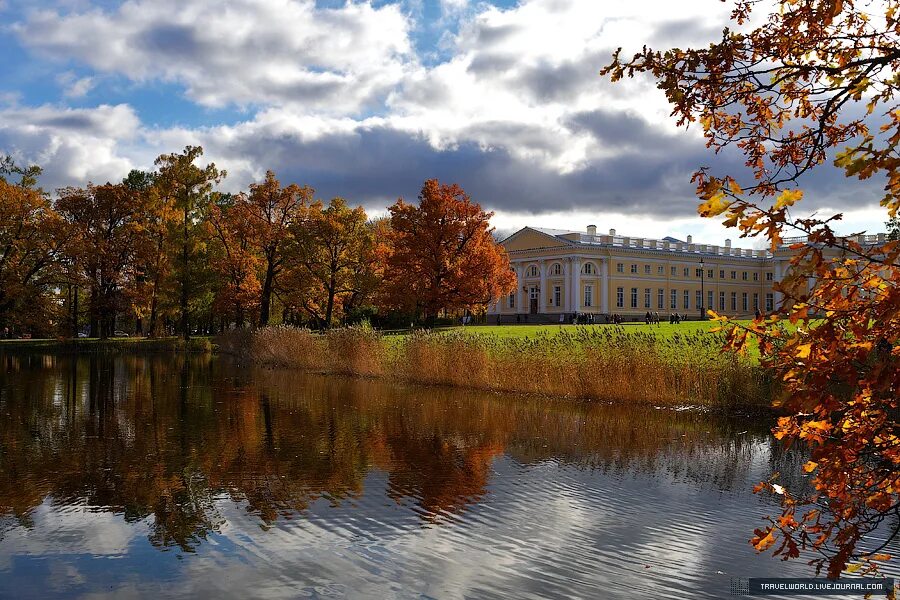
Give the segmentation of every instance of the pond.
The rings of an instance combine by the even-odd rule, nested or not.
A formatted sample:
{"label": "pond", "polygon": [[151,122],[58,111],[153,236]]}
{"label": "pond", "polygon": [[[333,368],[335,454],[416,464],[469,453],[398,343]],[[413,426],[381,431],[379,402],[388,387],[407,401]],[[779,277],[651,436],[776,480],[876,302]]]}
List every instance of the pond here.
{"label": "pond", "polygon": [[623,406],[412,386],[244,367],[218,357],[0,355],[0,597],[295,598],[299,597],[500,598],[721,598],[728,595],[731,577],[810,576],[803,562],[784,563],[753,551],[748,540],[765,515],[779,512],[774,499],[752,494],[753,485],[775,471],[798,474],[804,457],[782,450],[769,434],[769,420],[738,415],[724,418],[691,410]]}

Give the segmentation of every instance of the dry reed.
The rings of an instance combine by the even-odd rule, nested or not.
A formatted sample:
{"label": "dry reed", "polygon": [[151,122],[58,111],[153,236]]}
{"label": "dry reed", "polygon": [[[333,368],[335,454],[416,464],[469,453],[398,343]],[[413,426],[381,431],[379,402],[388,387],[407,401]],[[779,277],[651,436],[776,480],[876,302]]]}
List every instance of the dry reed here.
{"label": "dry reed", "polygon": [[658,336],[651,333],[629,332],[620,327],[596,328],[574,328],[559,333],[520,337],[502,337],[465,332],[416,332],[406,336],[386,337],[368,327],[354,326],[321,333],[286,327],[270,327],[252,331],[232,331],[218,338],[219,349],[262,365],[296,368],[316,372],[383,378],[422,384],[633,403],[730,407],[770,404],[771,381],[767,372],[745,357],[720,352],[722,336],[703,332]]}

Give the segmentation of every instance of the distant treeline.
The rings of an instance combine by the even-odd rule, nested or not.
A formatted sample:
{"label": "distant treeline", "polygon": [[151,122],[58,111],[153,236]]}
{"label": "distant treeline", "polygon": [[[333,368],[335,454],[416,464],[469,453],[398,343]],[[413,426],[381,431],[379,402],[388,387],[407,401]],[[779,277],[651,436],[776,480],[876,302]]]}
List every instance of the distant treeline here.
{"label": "distant treeline", "polygon": [[439,316],[462,311],[482,312],[487,304],[516,287],[504,250],[493,239],[488,214],[458,186],[426,180],[415,206],[399,199],[384,218],[370,219],[361,206],[354,208],[338,197],[326,202],[315,199],[313,188],[296,184],[282,186],[272,171],[245,192],[228,194],[217,189],[227,174],[212,164],[198,165],[203,148],[187,146],[182,153],[159,156],[152,172],[132,170],[121,182],[61,188],[52,195],[38,186],[39,166],[22,167],[7,156],[0,164],[0,337],[55,337],[133,335],[208,334],[228,329],[281,323],[319,328],[368,320],[384,325],[432,322]]}

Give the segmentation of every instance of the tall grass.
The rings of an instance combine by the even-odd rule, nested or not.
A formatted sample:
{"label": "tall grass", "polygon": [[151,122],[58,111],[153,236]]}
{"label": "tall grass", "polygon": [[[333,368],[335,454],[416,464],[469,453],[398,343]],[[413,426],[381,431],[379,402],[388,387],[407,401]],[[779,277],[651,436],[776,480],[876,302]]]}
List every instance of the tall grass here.
{"label": "tall grass", "polygon": [[595,328],[574,328],[553,334],[546,333],[528,337],[502,337],[461,332],[416,332],[406,336],[385,337],[370,328],[358,326],[332,330],[322,334],[302,329],[276,327],[227,333],[218,339],[219,349],[261,365],[297,368],[317,372],[387,378],[406,382],[507,392],[549,395],[607,401],[664,405],[693,405],[731,407],[769,404],[771,380],[763,369],[747,358],[721,353],[722,336],[705,332],[663,336],[642,332],[629,332],[619,327]]}

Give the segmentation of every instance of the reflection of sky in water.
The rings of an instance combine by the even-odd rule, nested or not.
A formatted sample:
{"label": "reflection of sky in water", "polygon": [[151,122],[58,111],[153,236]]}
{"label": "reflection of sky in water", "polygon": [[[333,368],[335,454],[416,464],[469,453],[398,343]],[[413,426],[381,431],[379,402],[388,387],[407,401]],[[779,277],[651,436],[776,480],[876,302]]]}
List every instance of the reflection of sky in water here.
{"label": "reflection of sky in water", "polygon": [[[704,416],[384,385],[370,382],[243,372],[207,364],[180,371],[163,364],[135,359],[130,363],[46,366],[16,370],[0,386],[0,488],[0,517],[0,598],[114,598],[479,597],[721,598],[727,594],[731,577],[810,575],[803,562],[784,563],[753,552],[747,541],[762,516],[777,509],[749,489],[775,469],[796,470],[798,456],[773,451],[762,426]],[[14,400],[25,388],[33,401]]]}
{"label": "reflection of sky in water", "polygon": [[722,597],[731,576],[804,574],[802,564],[787,565],[753,553],[746,541],[748,532],[760,514],[761,504],[746,494],[705,490],[667,474],[607,475],[549,462],[524,467],[507,457],[495,460],[487,496],[461,513],[438,518],[437,522],[424,522],[411,499],[400,504],[386,497],[387,475],[376,470],[368,475],[362,496],[335,506],[323,498],[310,505],[308,514],[280,520],[268,529],[239,502],[219,497],[216,504],[224,524],[194,554],[159,550],[147,542],[147,522],[128,524],[118,515],[76,507],[59,508],[45,503],[32,513],[33,527],[13,527],[0,542],[0,594],[4,597],[116,597],[149,596],[246,598],[251,597],[286,598],[351,594],[360,597],[425,596],[436,597],[503,597],[515,590],[518,597],[591,596],[602,590],[605,598],[632,598],[643,591],[656,597]]}

